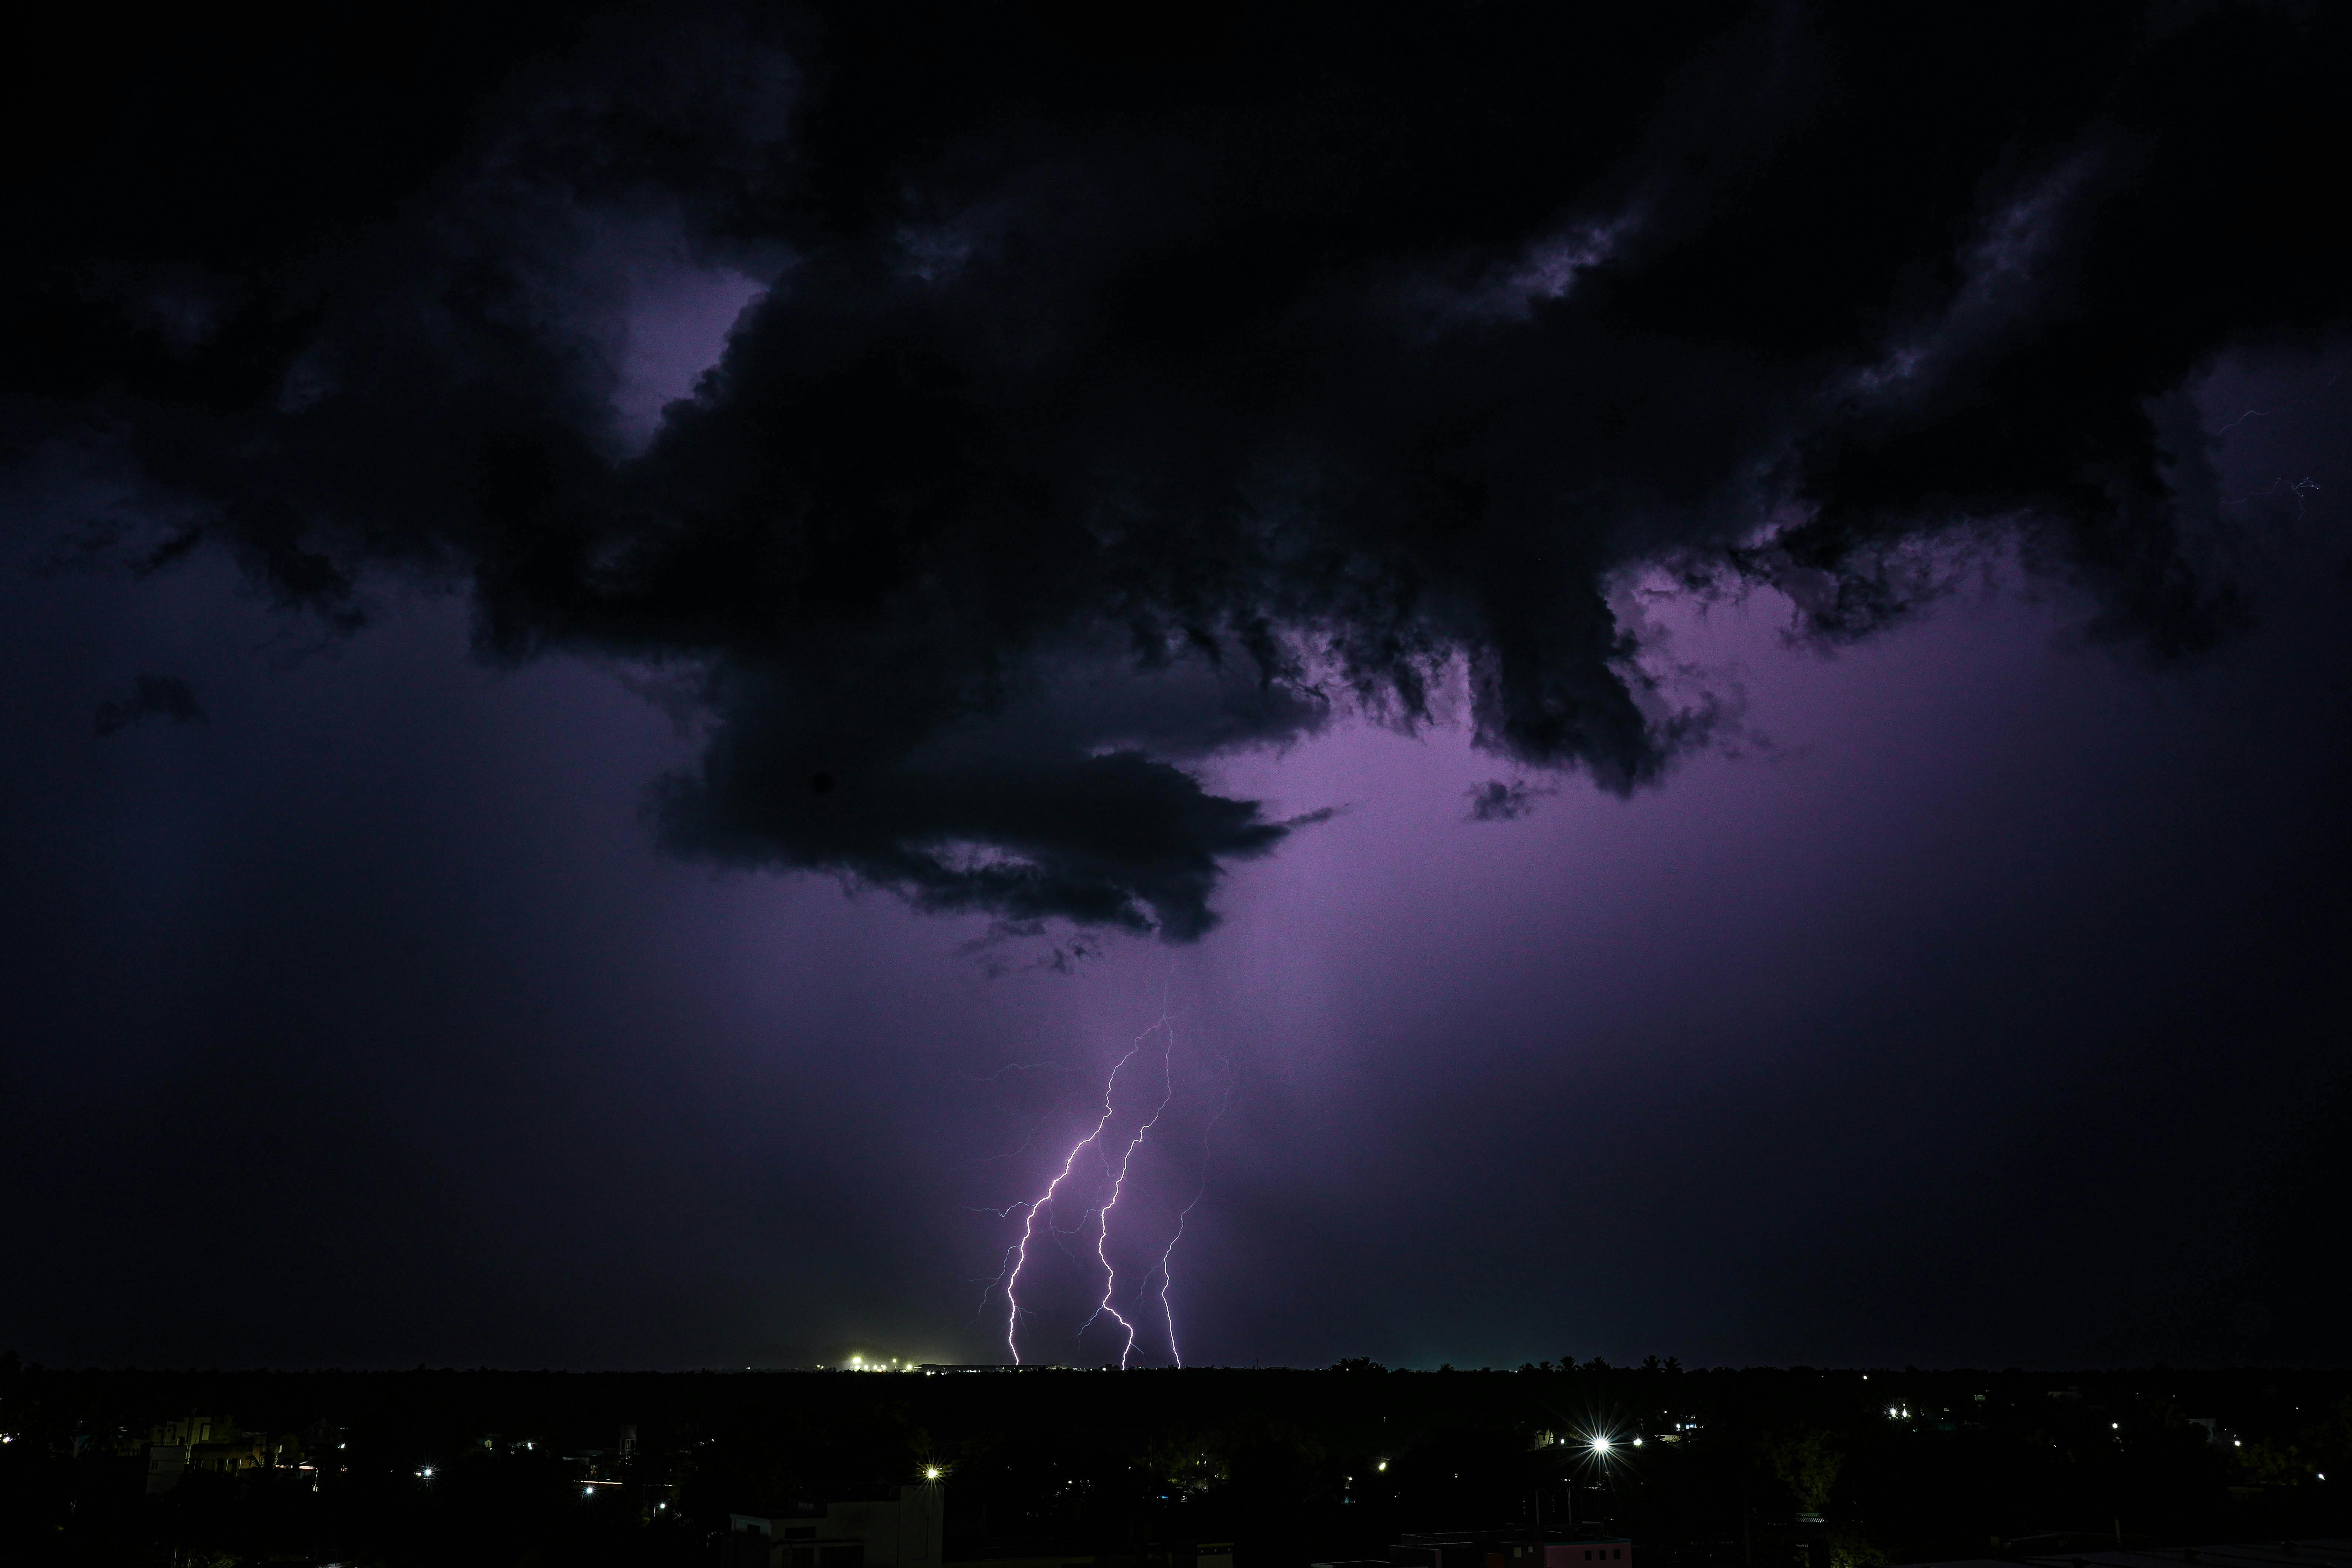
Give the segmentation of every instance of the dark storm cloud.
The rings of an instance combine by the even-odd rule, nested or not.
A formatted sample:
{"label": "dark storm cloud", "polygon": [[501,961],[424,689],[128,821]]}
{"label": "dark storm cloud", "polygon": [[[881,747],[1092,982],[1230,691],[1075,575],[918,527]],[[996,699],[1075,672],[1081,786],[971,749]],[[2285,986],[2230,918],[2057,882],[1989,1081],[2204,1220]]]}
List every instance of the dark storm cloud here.
{"label": "dark storm cloud", "polygon": [[125,692],[101,701],[92,720],[95,732],[101,737],[111,735],[144,719],[156,718],[183,722],[202,722],[205,716],[191,685],[184,679],[154,674],[142,674]]}
{"label": "dark storm cloud", "polygon": [[[276,595],[355,626],[373,566],[466,581],[492,657],[580,649],[654,668],[708,717],[702,763],[655,794],[659,831],[682,852],[846,875],[940,908],[1200,935],[1223,868],[1275,847],[1294,825],[1203,786],[1203,760],[1310,733],[1346,706],[1415,724],[1464,669],[1476,737],[1500,757],[1633,790],[1708,731],[1712,709],[1670,699],[1609,601],[1625,572],[1662,564],[1703,593],[1773,583],[1823,637],[1867,635],[1938,590],[1937,540],[2000,535],[2099,599],[2104,628],[2172,653],[2204,647],[2237,611],[2191,542],[2203,449],[2179,416],[2180,384],[2225,348],[2339,321],[2352,260],[2324,213],[2347,136],[2340,7],[2201,6],[1685,7],[1609,15],[1507,5],[1442,13],[1170,8],[1105,21],[1075,8],[866,5],[668,19],[403,21],[389,38],[207,39],[206,71],[153,60],[70,88],[105,134],[48,140],[10,291],[14,443],[121,440],[151,562],[217,544]],[[616,413],[668,301],[730,277],[766,287],[712,370],[641,445]]]}
{"label": "dark storm cloud", "polygon": [[1544,792],[1521,780],[1506,781],[1496,778],[1467,791],[1467,816],[1473,822],[1512,821],[1534,810],[1537,796]]}

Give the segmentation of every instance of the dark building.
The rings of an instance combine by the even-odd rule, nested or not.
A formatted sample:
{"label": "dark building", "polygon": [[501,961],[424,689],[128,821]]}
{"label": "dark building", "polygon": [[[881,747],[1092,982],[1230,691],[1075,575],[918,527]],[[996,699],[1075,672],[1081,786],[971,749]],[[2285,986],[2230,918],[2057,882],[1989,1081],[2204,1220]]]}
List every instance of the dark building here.
{"label": "dark building", "polygon": [[1612,1536],[1539,1537],[1523,1531],[1504,1531],[1419,1532],[1407,1534],[1391,1546],[1390,1562],[1396,1568],[1597,1568],[1604,1563],[1611,1568],[1631,1568],[1633,1545],[1628,1538]]}
{"label": "dark building", "polygon": [[943,1491],[937,1484],[898,1487],[896,1500],[832,1502],[820,1513],[784,1518],[739,1513],[731,1515],[725,1559],[728,1568],[940,1568],[943,1552]]}

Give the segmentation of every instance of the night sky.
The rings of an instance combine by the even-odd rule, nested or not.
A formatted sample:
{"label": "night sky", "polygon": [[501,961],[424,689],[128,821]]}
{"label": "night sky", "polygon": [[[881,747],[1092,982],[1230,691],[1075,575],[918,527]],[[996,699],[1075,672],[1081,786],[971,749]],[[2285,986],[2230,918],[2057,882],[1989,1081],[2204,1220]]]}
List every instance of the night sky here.
{"label": "night sky", "polygon": [[1143,6],[330,8],[286,29],[82,14],[11,57],[0,381],[0,1342],[50,1363],[716,1367],[1006,1357],[1008,1261],[1019,1261],[1025,1360],[1116,1363],[1127,1318],[1138,1363],[1234,1363],[1467,1365],[1658,1352],[1693,1363],[2345,1363],[2352,995],[2352,340],[2344,6],[2340,5]]}

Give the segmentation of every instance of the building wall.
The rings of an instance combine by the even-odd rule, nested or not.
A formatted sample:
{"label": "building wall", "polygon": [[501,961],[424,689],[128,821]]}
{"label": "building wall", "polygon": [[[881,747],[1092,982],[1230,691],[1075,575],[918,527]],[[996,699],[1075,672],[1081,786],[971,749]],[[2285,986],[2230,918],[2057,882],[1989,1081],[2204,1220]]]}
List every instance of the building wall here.
{"label": "building wall", "polygon": [[944,1490],[937,1485],[900,1487],[898,1501],[829,1504],[823,1518],[777,1519],[746,1515],[730,1516],[730,1562],[759,1560],[766,1568],[850,1568],[835,1560],[850,1554],[843,1549],[853,1542],[860,1568],[941,1568],[944,1542]]}
{"label": "building wall", "polygon": [[1599,1568],[1605,1563],[1609,1568],[1631,1568],[1633,1559],[1633,1543],[1623,1540],[1552,1542],[1546,1544],[1544,1568]]}

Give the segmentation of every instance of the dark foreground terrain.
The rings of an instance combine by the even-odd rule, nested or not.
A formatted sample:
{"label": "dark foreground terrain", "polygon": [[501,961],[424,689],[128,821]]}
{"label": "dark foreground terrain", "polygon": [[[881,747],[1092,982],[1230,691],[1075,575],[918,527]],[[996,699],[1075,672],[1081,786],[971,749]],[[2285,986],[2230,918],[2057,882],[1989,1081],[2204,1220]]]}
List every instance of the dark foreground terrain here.
{"label": "dark foreground terrain", "polygon": [[1643,1568],[1679,1563],[1838,1568],[1938,1559],[2034,1556],[2105,1547],[2348,1534],[2336,1490],[2352,1485],[2352,1374],[2275,1370],[2068,1373],[1684,1369],[1673,1363],[1410,1373],[1354,1363],[1326,1370],[656,1373],[75,1371],[17,1366],[9,1357],[0,1377],[0,1562],[17,1563],[719,1563],[730,1512],[793,1515],[938,1478],[949,1562],[1080,1555],[1130,1568],[1191,1568],[1199,1542],[1233,1541],[1236,1568],[1296,1568],[1311,1561],[1381,1558],[1403,1532],[1479,1528],[1608,1531],[1637,1542]]}

